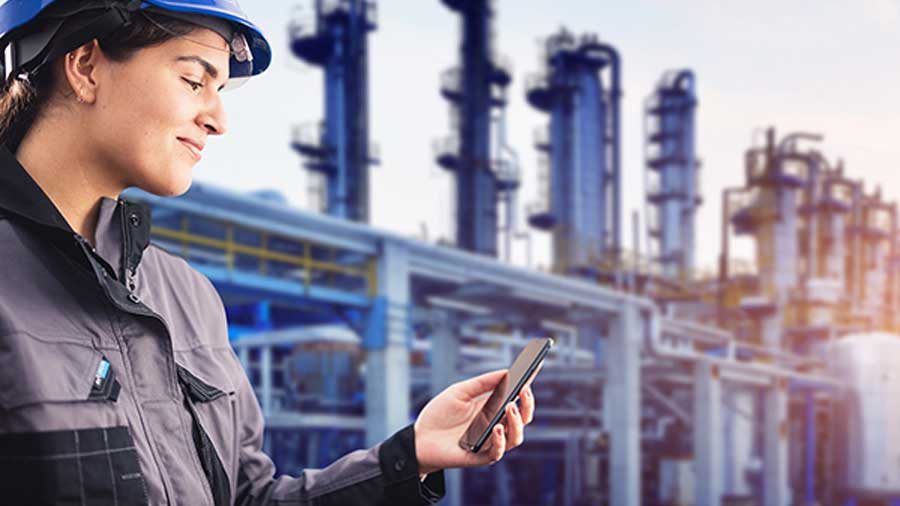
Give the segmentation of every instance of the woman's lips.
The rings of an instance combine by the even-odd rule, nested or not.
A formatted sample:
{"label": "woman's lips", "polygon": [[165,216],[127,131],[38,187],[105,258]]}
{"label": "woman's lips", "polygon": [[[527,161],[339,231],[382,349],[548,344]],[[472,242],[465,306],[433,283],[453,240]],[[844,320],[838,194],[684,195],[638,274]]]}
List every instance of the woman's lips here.
{"label": "woman's lips", "polygon": [[186,146],[191,153],[194,158],[198,161],[202,159],[202,155],[201,148],[194,143],[190,140],[183,138],[177,138],[181,143]]}

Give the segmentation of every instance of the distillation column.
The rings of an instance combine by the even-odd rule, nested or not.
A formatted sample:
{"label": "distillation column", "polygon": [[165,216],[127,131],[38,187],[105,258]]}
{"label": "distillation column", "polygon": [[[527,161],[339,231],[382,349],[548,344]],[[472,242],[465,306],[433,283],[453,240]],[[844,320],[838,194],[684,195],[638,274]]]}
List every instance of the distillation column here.
{"label": "distillation column", "polygon": [[[549,125],[538,130],[534,143],[540,154],[539,201],[527,209],[530,226],[552,233],[554,272],[599,282],[615,277],[620,250],[619,212],[619,135],[620,61],[617,51],[591,34],[577,37],[564,29],[545,40],[542,58],[545,69],[528,77],[525,97],[533,107],[549,115]],[[640,495],[640,414],[639,355],[636,342],[639,315],[630,313],[607,325],[595,320],[580,319],[575,311],[569,318],[577,325],[578,348],[595,350],[595,366],[610,371],[603,389],[603,424],[611,438],[609,488],[613,505],[638,504]],[[604,82],[604,70],[608,70],[607,87]]]}
{"label": "distillation column", "polygon": [[[743,201],[730,219],[737,233],[751,235],[755,240],[758,290],[757,295],[742,298],[741,309],[755,320],[756,330],[754,337],[762,347],[777,353],[789,349],[788,328],[797,329],[798,320],[792,319],[791,304],[797,302],[797,288],[801,286],[801,267],[815,267],[816,260],[808,249],[806,266],[797,258],[800,251],[801,194],[806,195],[808,205],[815,206],[816,196],[810,185],[814,185],[819,163],[796,150],[797,140],[820,140],[820,136],[802,133],[785,136],[777,144],[774,129],[768,129],[765,146],[748,150],[746,157],[746,186],[743,190]],[[784,506],[791,501],[788,464],[788,384],[783,380],[778,380],[763,388],[761,402],[762,447],[763,499],[765,505]],[[807,228],[813,221],[806,217]],[[806,234],[815,229],[807,229]]]}
{"label": "distillation column", "polygon": [[510,69],[495,53],[491,26],[494,13],[493,0],[442,0],[445,6],[461,15],[462,21],[461,65],[444,71],[441,81],[441,94],[453,105],[457,134],[435,143],[436,158],[439,165],[453,172],[456,180],[455,211],[455,226],[456,246],[461,249],[491,256],[497,256],[498,229],[497,194],[518,186],[517,173],[508,171],[509,165],[493,154],[491,148],[492,111],[506,105],[506,88],[512,79]]}
{"label": "distillation column", "polygon": [[896,279],[895,274],[895,266],[892,261],[896,234],[896,222],[897,212],[895,203],[884,201],[879,188],[873,193],[863,197],[859,222],[853,230],[859,237],[858,260],[854,263],[859,269],[853,274],[858,296],[856,300],[861,304],[860,313],[869,328],[889,328],[893,320],[893,312],[897,307],[893,304],[891,287]]}
{"label": "distillation column", "polygon": [[656,215],[647,221],[656,223],[648,230],[651,243],[655,243],[656,260],[661,264],[663,275],[671,279],[688,280],[694,267],[695,232],[694,227],[696,211],[702,201],[699,186],[699,165],[695,153],[695,112],[697,103],[694,74],[689,70],[669,71],[664,74],[655,91],[645,103],[645,117],[647,180],[647,202],[655,208],[647,211]]}
{"label": "distillation column", "polygon": [[[619,223],[619,120],[620,74],[618,53],[610,46],[599,42],[595,35],[586,35],[578,38],[564,30],[545,41],[545,71],[528,77],[526,96],[531,106],[550,115],[549,130],[545,142],[539,138],[537,145],[550,162],[545,164],[548,174],[538,175],[547,182],[540,190],[548,194],[539,196],[540,203],[529,207],[529,222],[533,227],[553,233],[554,270],[559,273],[597,277],[602,270],[613,273],[620,250]],[[611,74],[609,90],[604,89],[601,71],[608,66]]]}
{"label": "distillation column", "polygon": [[291,23],[291,48],[295,56],[324,70],[325,118],[323,123],[294,127],[292,146],[302,156],[313,180],[325,180],[317,200],[322,211],[332,216],[365,223],[369,222],[369,165],[377,161],[369,142],[368,69],[367,45],[368,33],[376,28],[376,6],[373,0],[315,0],[314,12],[309,16]]}

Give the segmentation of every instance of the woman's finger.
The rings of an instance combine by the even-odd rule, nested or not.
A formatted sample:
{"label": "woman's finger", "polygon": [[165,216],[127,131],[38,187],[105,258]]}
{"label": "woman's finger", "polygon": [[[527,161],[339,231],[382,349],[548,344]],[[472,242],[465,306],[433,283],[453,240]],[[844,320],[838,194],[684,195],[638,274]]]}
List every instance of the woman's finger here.
{"label": "woman's finger", "polygon": [[533,393],[530,386],[527,386],[520,392],[519,396],[520,404],[519,408],[523,422],[527,425],[533,421],[535,403]]}
{"label": "woman's finger", "polygon": [[510,403],[507,409],[505,420],[507,437],[506,440],[506,452],[522,444],[524,437],[524,424],[518,408],[515,403]]}
{"label": "woman's finger", "polygon": [[508,370],[504,369],[486,373],[457,383],[453,386],[465,402],[476,398],[483,394],[493,391],[496,386],[506,377]]}
{"label": "woman's finger", "polygon": [[489,463],[493,464],[502,459],[506,446],[506,442],[505,429],[503,424],[498,424],[494,429],[492,437],[492,445],[489,451]]}

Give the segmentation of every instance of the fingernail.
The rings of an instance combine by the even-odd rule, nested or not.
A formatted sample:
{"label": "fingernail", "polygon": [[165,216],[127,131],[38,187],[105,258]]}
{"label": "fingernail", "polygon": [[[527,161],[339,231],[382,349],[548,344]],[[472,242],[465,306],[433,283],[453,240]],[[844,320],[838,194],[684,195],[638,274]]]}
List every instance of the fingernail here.
{"label": "fingernail", "polygon": [[517,406],[516,404],[512,404],[512,410],[513,414],[518,415],[519,415],[519,411]]}

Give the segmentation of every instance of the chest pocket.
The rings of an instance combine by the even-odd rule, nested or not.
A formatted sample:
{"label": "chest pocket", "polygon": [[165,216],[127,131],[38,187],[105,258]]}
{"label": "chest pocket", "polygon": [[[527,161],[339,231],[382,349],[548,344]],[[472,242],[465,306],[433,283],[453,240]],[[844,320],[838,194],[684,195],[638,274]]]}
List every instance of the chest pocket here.
{"label": "chest pocket", "polygon": [[179,383],[184,393],[185,403],[192,417],[192,435],[202,469],[207,478],[216,506],[227,506],[231,504],[231,487],[219,449],[230,452],[236,451],[232,439],[227,436],[235,434],[235,421],[234,389],[222,384],[222,388],[214,386],[196,376],[183,366],[178,364],[177,369]]}
{"label": "chest pocket", "polygon": [[115,369],[101,352],[91,347],[89,341],[40,339],[22,331],[0,337],[0,477],[0,496],[5,504],[54,505],[86,505],[95,504],[144,505],[148,503],[136,450],[129,428],[120,424],[104,424],[104,412],[112,413],[121,388]]}
{"label": "chest pocket", "polygon": [[81,402],[89,399],[98,368],[104,356],[87,342],[46,340],[21,331],[0,337],[0,405],[5,411],[42,403]]}

